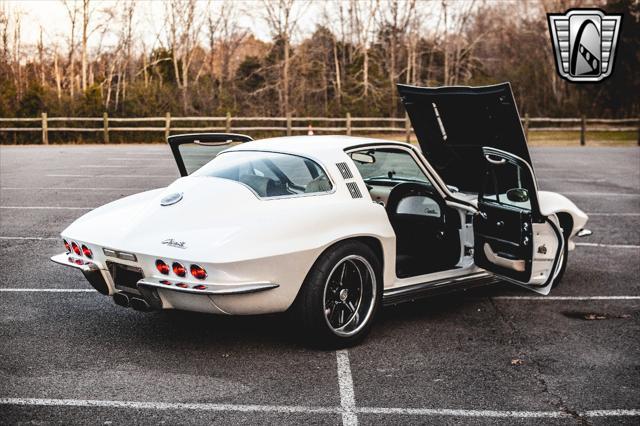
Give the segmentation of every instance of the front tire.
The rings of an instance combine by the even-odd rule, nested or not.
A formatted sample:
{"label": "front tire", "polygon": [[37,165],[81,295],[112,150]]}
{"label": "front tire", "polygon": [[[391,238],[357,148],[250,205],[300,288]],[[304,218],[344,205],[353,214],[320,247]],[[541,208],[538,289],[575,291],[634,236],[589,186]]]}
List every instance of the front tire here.
{"label": "front tire", "polygon": [[305,339],[314,346],[326,346],[334,348],[351,346],[361,341],[368,333],[380,305],[382,295],[381,262],[370,247],[360,241],[346,241],[335,245],[323,253],[310,270],[294,303],[294,313],[301,326]]}
{"label": "front tire", "polygon": [[557,276],[555,277],[553,282],[551,288],[554,289],[558,287],[561,281],[565,271],[567,265],[568,257],[568,246],[569,242],[565,237],[564,242],[564,246],[562,256],[560,269]]}

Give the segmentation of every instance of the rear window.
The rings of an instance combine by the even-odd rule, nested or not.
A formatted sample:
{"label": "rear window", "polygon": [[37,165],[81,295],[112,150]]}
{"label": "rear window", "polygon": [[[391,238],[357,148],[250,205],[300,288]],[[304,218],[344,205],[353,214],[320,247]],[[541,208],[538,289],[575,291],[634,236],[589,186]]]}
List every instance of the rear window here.
{"label": "rear window", "polygon": [[314,161],[304,157],[288,154],[253,151],[229,151],[221,154],[195,172],[191,176],[205,176],[221,178],[239,182],[247,186],[261,198],[301,195],[328,192],[332,190],[332,184],[322,168]]}

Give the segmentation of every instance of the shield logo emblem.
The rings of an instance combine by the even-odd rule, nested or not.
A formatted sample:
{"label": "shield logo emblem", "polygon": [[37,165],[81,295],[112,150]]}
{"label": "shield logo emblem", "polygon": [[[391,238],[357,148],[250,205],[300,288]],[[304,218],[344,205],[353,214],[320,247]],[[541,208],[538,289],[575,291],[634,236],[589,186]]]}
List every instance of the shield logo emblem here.
{"label": "shield logo emblem", "polygon": [[563,14],[548,14],[548,23],[554,49],[557,69],[561,77],[573,82],[599,82],[612,74],[622,14],[607,14],[597,9],[572,9]]}

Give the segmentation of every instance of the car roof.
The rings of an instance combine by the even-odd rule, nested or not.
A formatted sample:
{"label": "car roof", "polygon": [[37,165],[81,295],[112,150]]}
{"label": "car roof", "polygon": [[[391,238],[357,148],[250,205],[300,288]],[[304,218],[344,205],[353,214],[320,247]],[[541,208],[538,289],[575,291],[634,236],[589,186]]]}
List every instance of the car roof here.
{"label": "car roof", "polygon": [[302,155],[310,155],[321,159],[328,155],[332,157],[336,152],[363,145],[384,143],[386,144],[409,145],[403,142],[374,138],[358,137],[339,135],[305,136],[292,136],[268,138],[257,140],[236,145],[228,149],[228,151],[253,150],[264,151],[272,151]]}

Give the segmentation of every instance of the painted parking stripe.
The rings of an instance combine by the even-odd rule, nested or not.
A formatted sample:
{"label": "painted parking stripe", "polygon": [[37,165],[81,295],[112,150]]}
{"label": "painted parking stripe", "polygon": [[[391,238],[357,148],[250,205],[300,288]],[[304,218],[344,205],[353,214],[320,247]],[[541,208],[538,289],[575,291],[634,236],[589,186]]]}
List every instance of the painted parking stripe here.
{"label": "painted parking stripe", "polygon": [[155,402],[125,401],[93,400],[59,399],[12,398],[0,398],[0,405],[46,406],[89,407],[116,408],[148,409],[157,410],[185,410],[208,411],[228,411],[251,412],[307,413],[337,413],[341,411],[338,407],[287,406],[283,405],[250,405],[228,404],[202,403],[177,403]]}
{"label": "painted parking stripe", "polygon": [[60,240],[60,238],[56,237],[34,237],[4,236],[0,236],[0,240],[33,240],[37,241],[50,240]]}
{"label": "painted parking stripe", "polygon": [[39,190],[56,191],[61,190],[65,191],[67,190],[90,191],[141,191],[148,190],[154,188],[141,188],[129,187],[125,188],[107,187],[42,187],[0,187],[0,190]]}
{"label": "painted parking stripe", "polygon": [[625,296],[492,296],[491,299],[496,300],[524,300],[547,301],[590,301],[603,300],[607,301],[622,300],[640,300],[640,296],[631,296],[627,295]]}
{"label": "painted parking stripe", "polygon": [[[345,410],[341,407],[270,405],[217,404],[213,403],[179,403],[157,402],[97,400],[59,399],[24,398],[0,398],[0,405],[67,407],[87,407],[165,410],[236,412],[267,412],[286,413],[343,414]],[[500,418],[563,418],[574,417],[570,413],[559,411],[476,410],[454,409],[418,408],[368,407],[355,407],[355,412],[365,414],[387,414],[422,416],[477,417]],[[576,413],[580,416],[585,417],[640,417],[640,409],[608,409],[606,410],[588,410]]]}
{"label": "painted parking stripe", "polygon": [[635,217],[640,216],[640,213],[622,213],[602,212],[587,212],[589,213],[585,213],[589,216],[618,216],[627,217],[625,216],[631,217]]}
{"label": "painted parking stripe", "polygon": [[640,197],[640,193],[624,193],[602,192],[569,192],[559,191],[563,195],[588,196],[608,196],[631,197]]}
{"label": "painted parking stripe", "polygon": [[[570,413],[559,411],[521,411],[481,410],[447,409],[409,408],[392,408],[362,407],[357,410],[359,413],[374,414],[395,414],[406,415],[429,416],[473,417],[508,418],[561,418],[574,417]],[[633,417],[640,416],[640,410],[634,409],[613,409],[611,410],[589,410],[576,413],[580,416],[589,417]]]}
{"label": "painted parking stripe", "polygon": [[15,293],[24,293],[28,292],[41,293],[93,293],[97,293],[97,291],[93,289],[79,289],[57,288],[0,288],[0,292]]}
{"label": "painted parking stripe", "polygon": [[97,177],[120,178],[159,178],[176,179],[178,176],[164,175],[127,175],[119,174],[115,175],[109,174],[89,175],[83,174],[47,174],[46,177],[69,177],[86,178]]}
{"label": "painted parking stripe", "polygon": [[343,426],[354,426],[358,424],[357,416],[355,412],[355,399],[352,375],[351,371],[349,358],[347,350],[340,350],[336,352],[338,381],[342,413]]}
{"label": "painted parking stripe", "polygon": [[96,207],[84,207],[62,206],[0,206],[0,209],[10,209],[33,210],[91,210]]}
{"label": "painted parking stripe", "polygon": [[609,248],[632,249],[636,249],[640,248],[640,245],[615,244],[610,244],[592,243],[580,242],[576,242],[575,244],[576,246],[585,247],[598,247]]}

